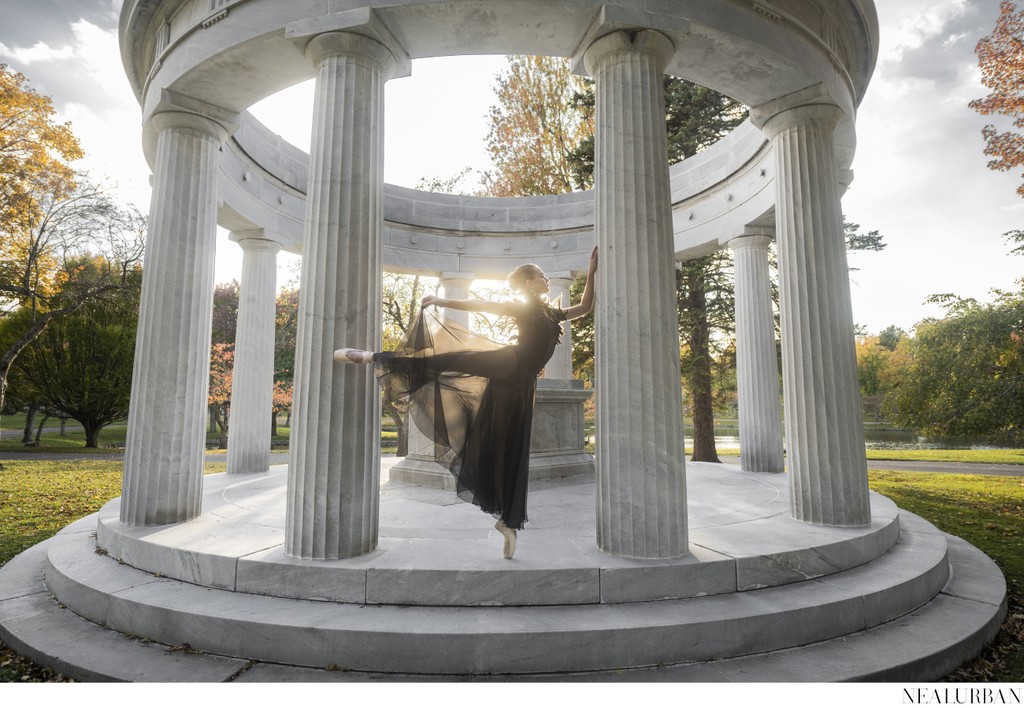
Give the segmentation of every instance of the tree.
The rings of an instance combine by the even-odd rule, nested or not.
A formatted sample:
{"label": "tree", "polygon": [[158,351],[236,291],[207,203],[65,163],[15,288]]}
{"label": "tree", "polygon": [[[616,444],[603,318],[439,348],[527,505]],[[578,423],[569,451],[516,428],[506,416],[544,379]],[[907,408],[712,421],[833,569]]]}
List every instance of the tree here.
{"label": "tree", "polygon": [[996,291],[994,302],[985,304],[951,295],[933,296],[929,301],[946,306],[946,316],[940,319],[929,319],[918,324],[913,337],[901,339],[894,353],[899,375],[884,403],[884,411],[896,423],[929,435],[982,437],[1017,444],[1024,442],[1024,290],[1016,293]]}
{"label": "tree", "polygon": [[882,335],[877,337],[865,336],[858,337],[856,341],[856,355],[859,386],[865,418],[879,419],[884,396],[890,384],[894,344],[892,350],[882,343]]}
{"label": "tree", "polygon": [[[18,355],[56,319],[73,313],[94,301],[117,296],[118,291],[135,287],[131,282],[133,270],[143,259],[146,219],[133,207],[116,204],[103,188],[87,183],[83,177],[70,193],[59,195],[43,193],[36,195],[38,207],[30,218],[16,220],[3,227],[16,229],[0,232],[0,243],[7,244],[0,267],[0,318],[10,317],[16,312],[26,312],[23,330],[0,354],[0,410],[5,400],[10,369]],[[95,267],[84,267],[94,253],[105,254],[103,260]]]}
{"label": "tree", "polygon": [[219,431],[219,449],[226,449],[228,442],[228,430],[233,374],[233,363],[234,345],[222,342],[211,344],[210,374],[208,396],[208,403],[212,416]]}
{"label": "tree", "polygon": [[573,191],[573,175],[569,157],[581,142],[593,133],[593,117],[572,108],[572,97],[584,88],[584,80],[572,74],[568,59],[538,56],[509,56],[507,70],[497,76],[497,103],[489,111],[490,128],[486,141],[488,151],[496,168],[494,173],[485,173],[484,182],[487,192],[493,196],[516,196],[552,194]]}
{"label": "tree", "polygon": [[[119,291],[116,299],[94,300],[72,313],[56,319],[32,343],[18,360],[19,380],[31,393],[47,416],[68,417],[78,421],[84,428],[87,448],[97,448],[99,432],[107,425],[127,417],[132,375],[141,275],[141,268],[137,267],[131,274],[129,286]],[[84,268],[101,270],[108,267],[102,256],[83,264]]]}
{"label": "tree", "polygon": [[691,459],[695,461],[719,462],[714,440],[714,372],[717,360],[723,355],[735,329],[735,305],[732,272],[732,260],[730,251],[724,250],[685,262],[677,272],[677,288],[678,320],[681,342],[681,370],[690,393],[693,430],[693,453]]}
{"label": "tree", "polygon": [[878,336],[878,344],[882,347],[890,351],[894,351],[902,339],[907,336],[906,332],[895,325],[890,325],[881,331]]}
{"label": "tree", "polygon": [[276,432],[276,414],[289,411],[288,423],[290,426],[290,415],[293,387],[298,320],[299,290],[294,287],[282,289],[276,299],[275,327],[274,390],[274,407],[272,425]]}
{"label": "tree", "polygon": [[240,286],[236,279],[231,282],[219,284],[214,287],[211,326],[211,342],[216,343],[235,344],[238,314]]}
{"label": "tree", "polygon": [[[46,207],[40,202],[43,194],[57,201],[71,194],[76,186],[75,174],[69,163],[82,157],[83,152],[68,123],[59,124],[54,121],[55,112],[50,98],[39,94],[27,86],[25,75],[10,71],[7,65],[0,64],[0,231],[6,236],[28,232],[31,224],[39,221]],[[0,261],[23,261],[25,245],[17,240],[0,240]]]}
{"label": "tree", "polygon": [[[982,76],[982,84],[992,91],[985,98],[972,100],[968,105],[983,115],[1001,115],[1013,119],[1013,127],[1019,130],[1024,128],[1024,10],[1018,9],[1015,2],[1002,0],[1000,4],[1000,12],[992,34],[981,39],[975,48]],[[984,155],[994,158],[987,164],[990,169],[1004,171],[1024,165],[1024,135],[1015,131],[1000,131],[991,123],[982,128],[982,135],[985,141]],[[1016,191],[1024,197],[1024,183]]]}

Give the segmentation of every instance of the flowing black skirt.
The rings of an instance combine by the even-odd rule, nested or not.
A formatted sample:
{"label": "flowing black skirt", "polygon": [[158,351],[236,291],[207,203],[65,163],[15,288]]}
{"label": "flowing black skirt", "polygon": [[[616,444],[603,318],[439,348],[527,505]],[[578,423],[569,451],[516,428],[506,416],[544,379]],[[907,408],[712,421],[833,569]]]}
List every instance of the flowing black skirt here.
{"label": "flowing black skirt", "polygon": [[522,370],[517,345],[501,345],[438,316],[432,311],[421,312],[410,328],[397,351],[374,354],[375,371],[386,395],[397,405],[407,406],[408,418],[434,445],[434,459],[449,469],[455,479],[458,496],[517,529],[527,521],[526,506],[531,429],[537,374]]}

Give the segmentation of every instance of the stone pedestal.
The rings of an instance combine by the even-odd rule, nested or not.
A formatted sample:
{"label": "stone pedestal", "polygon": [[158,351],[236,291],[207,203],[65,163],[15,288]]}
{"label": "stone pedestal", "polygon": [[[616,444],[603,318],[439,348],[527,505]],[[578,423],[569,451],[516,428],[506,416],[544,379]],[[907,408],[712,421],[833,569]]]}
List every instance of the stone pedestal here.
{"label": "stone pedestal", "polygon": [[[529,479],[538,479],[560,477],[592,473],[594,469],[594,457],[584,451],[585,435],[583,403],[592,396],[592,391],[584,389],[582,381],[550,379],[540,378],[538,382],[535,401],[531,445]],[[403,482],[455,491],[455,479],[448,470],[435,462],[432,456],[433,444],[414,426],[410,426],[409,455],[390,469],[390,481]]]}
{"label": "stone pedestal", "polygon": [[585,67],[595,81],[595,230],[599,251],[595,321],[596,336],[597,544],[605,551],[630,557],[665,558],[687,554],[686,490],[672,225],[662,72],[674,49],[670,40],[660,33],[647,30],[635,32],[618,31],[598,39],[584,54]]}
{"label": "stone pedestal", "polygon": [[227,462],[227,474],[263,472],[269,470],[271,445],[269,422],[273,404],[276,284],[278,243],[264,238],[261,231],[233,235],[243,252],[232,383]]}
{"label": "stone pedestal", "polygon": [[[571,322],[567,320],[562,323],[563,334],[560,342],[557,346],[553,355],[543,371],[543,377],[558,380],[573,380],[572,357],[572,331]],[[551,303],[558,302],[561,309],[567,309],[570,304],[570,288],[573,282],[572,274],[568,272],[548,273],[550,291],[548,297]]]}
{"label": "stone pedestal", "polygon": [[584,451],[585,439],[584,404],[591,396],[593,391],[584,389],[582,380],[539,378],[537,386],[531,442],[530,480],[594,473],[594,457]]}
{"label": "stone pedestal", "polygon": [[171,111],[156,114],[151,120],[158,134],[152,198],[149,221],[125,455],[120,521],[133,526],[165,524],[189,520],[199,515],[204,461],[216,231],[215,188],[219,147],[229,133],[219,122],[191,113]]}
{"label": "stone pedestal", "polygon": [[779,402],[778,371],[768,256],[768,248],[772,238],[766,234],[751,233],[728,242],[734,254],[737,376],[741,467],[745,471],[778,473],[783,471],[783,449]]}
{"label": "stone pedestal", "polygon": [[776,113],[766,121],[763,129],[773,143],[776,160],[777,217],[787,462],[790,478],[792,515],[799,520],[839,526],[868,524],[871,520],[847,261],[832,133],[842,113],[835,105],[802,105]]}
{"label": "stone pedestal", "polygon": [[380,395],[371,367],[333,362],[333,351],[342,347],[380,349],[383,126],[383,90],[395,63],[387,47],[365,36],[344,32],[333,32],[313,37],[305,52],[317,69],[306,230],[303,256],[290,453],[285,550],[289,555],[309,559],[334,559],[352,557],[373,550],[378,539]]}

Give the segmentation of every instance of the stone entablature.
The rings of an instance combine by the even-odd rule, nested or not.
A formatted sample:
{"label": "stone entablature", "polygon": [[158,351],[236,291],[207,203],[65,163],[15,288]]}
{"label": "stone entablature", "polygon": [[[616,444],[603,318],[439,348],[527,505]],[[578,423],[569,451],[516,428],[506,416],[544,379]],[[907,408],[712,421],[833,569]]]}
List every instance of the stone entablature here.
{"label": "stone entablature", "polygon": [[[389,272],[434,273],[445,271],[473,272],[481,277],[502,278],[523,260],[534,260],[547,270],[579,270],[585,267],[593,241],[593,195],[591,191],[549,196],[505,198],[437,194],[391,185],[384,185],[384,265]],[[774,159],[761,131],[747,122],[707,150],[670,168],[676,257],[683,259],[716,250],[773,208]],[[234,231],[250,230],[260,223],[286,250],[300,254],[309,156],[246,114],[222,154],[219,183],[221,201],[219,223]]]}

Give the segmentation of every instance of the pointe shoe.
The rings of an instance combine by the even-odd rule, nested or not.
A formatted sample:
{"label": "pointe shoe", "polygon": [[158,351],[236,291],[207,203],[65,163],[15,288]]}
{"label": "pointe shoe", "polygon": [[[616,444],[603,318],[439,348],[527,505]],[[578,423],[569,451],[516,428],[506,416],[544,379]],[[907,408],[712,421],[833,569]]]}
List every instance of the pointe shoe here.
{"label": "pointe shoe", "polygon": [[516,529],[509,528],[503,521],[499,520],[494,527],[503,535],[504,539],[503,557],[506,559],[511,559],[516,549],[517,533]]}
{"label": "pointe shoe", "polygon": [[343,348],[335,351],[333,357],[335,361],[343,363],[348,363],[365,364],[372,363],[373,359],[373,352],[360,349],[350,348]]}

